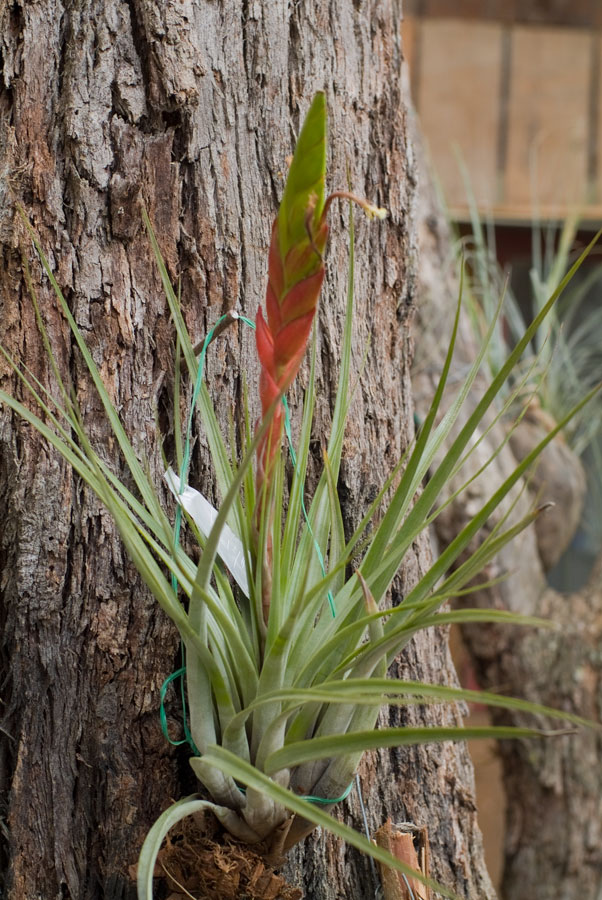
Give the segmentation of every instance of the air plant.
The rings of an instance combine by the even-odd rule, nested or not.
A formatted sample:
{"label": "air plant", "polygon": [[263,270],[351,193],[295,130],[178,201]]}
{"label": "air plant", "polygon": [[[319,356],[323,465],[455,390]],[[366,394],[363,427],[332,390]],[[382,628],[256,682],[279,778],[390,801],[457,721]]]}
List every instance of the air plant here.
{"label": "air plant", "polygon": [[[40,314],[38,320],[61,394],[53,399],[25,368],[9,360],[44,414],[41,418],[3,391],[0,400],[34,426],[64,457],[110,510],[129,554],[152,594],[179,630],[185,650],[189,729],[196,751],[190,763],[206,794],[183,798],[164,811],[148,834],[138,862],[139,900],[151,899],[155,860],[165,834],[179,819],[199,811],[211,811],[231,834],[274,855],[285,852],[318,825],[328,829],[382,863],[425,881],[429,880],[328,814],[352,781],[363,753],[373,748],[489,736],[528,737],[543,734],[536,728],[374,728],[382,705],[471,700],[582,722],[578,717],[509,698],[386,677],[390,664],[420,629],[461,621],[540,622],[497,610],[438,611],[444,602],[467,586],[495,554],[538,515],[537,509],[509,528],[504,517],[475,550],[473,540],[545,446],[571,417],[567,415],[516,469],[434,563],[400,605],[390,609],[385,601],[392,582],[417,536],[438,516],[437,498],[470,452],[476,432],[577,263],[516,345],[456,438],[450,438],[455,421],[481,366],[494,325],[453,403],[437,425],[459,321],[456,315],[440,383],[419,433],[369,506],[353,535],[346,538],[337,487],[350,394],[353,302],[353,225],[350,230],[349,288],[337,395],[323,468],[309,504],[303,498],[315,400],[315,346],[312,355],[292,478],[285,490],[282,436],[285,418],[284,395],[296,375],[309,342],[324,272],[328,210],[335,197],[358,200],[344,190],[325,199],[326,111],[324,94],[315,96],[300,134],[270,243],[266,315],[260,310],[256,322],[261,418],[255,430],[248,421],[242,459],[231,459],[206,388],[199,381],[199,363],[149,221],[145,219],[189,377],[197,384],[198,407],[208,439],[222,505],[216,513],[186,482],[186,465],[166,476],[201,550],[198,564],[181,546],[155,487],[139,462],[35,235],[29,231],[91,376],[136,487],[129,490],[91,444],[68,386],[62,381]],[[370,217],[385,212],[359,200]],[[453,897],[453,891],[437,885],[442,896]]]}
{"label": "air plant", "polygon": [[[524,296],[518,296],[509,282],[508,273],[502,272],[496,258],[495,229],[490,221],[483,221],[479,213],[466,169],[460,160],[470,211],[471,233],[460,242],[462,260],[468,265],[470,275],[467,293],[469,311],[476,338],[481,342],[495,314],[501,292],[506,298],[485,358],[491,375],[496,374],[510,349],[520,340],[530,319],[537,315],[560,283],[576,255],[575,248],[580,218],[573,213],[558,227],[554,225],[542,226],[535,217],[532,229],[532,255],[529,271],[529,289]],[[572,284],[535,332],[505,389],[508,394],[528,370],[524,393],[530,392],[546,418],[560,421],[570,412],[583,396],[599,383],[602,366],[602,306],[590,302],[594,290],[599,291],[602,280],[602,265],[589,266],[587,273]],[[583,460],[588,486],[582,523],[590,544],[592,555],[596,556],[602,537],[602,404],[591,403],[574,416],[563,434],[572,451]]]}

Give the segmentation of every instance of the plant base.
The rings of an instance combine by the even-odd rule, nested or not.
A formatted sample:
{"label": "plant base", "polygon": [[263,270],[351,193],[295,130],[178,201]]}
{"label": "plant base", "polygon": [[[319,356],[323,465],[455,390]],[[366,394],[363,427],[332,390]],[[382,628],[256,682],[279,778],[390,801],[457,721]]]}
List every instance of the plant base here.
{"label": "plant base", "polygon": [[282,876],[277,873],[254,848],[238,842],[220,828],[212,817],[199,815],[185,820],[171,830],[158,857],[155,873],[156,877],[164,879],[168,889],[168,900],[236,900],[301,900],[303,891],[289,885]]}

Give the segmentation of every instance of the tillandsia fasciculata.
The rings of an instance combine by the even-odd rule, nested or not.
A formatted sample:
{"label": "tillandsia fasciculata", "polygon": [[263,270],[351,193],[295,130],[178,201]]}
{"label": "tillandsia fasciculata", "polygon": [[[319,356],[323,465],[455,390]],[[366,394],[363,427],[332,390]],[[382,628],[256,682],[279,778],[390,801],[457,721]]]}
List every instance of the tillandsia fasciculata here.
{"label": "tillandsia fasciculata", "polygon": [[[325,198],[326,107],[324,94],[315,96],[300,134],[270,243],[266,313],[257,313],[256,332],[262,416],[255,430],[247,417],[242,459],[231,458],[201,376],[201,368],[147,216],[146,224],[177,334],[176,382],[178,386],[180,353],[195,389],[194,398],[206,432],[222,503],[217,513],[187,482],[187,462],[176,440],[179,476],[168,470],[167,480],[201,549],[198,564],[183,550],[155,486],[135,454],[90,353],[33,231],[29,232],[94,383],[135,487],[128,488],[112,471],[90,441],[70,389],[59,371],[34,293],[38,322],[60,392],[55,398],[25,368],[4,354],[43,412],[41,417],[3,391],[0,400],[34,426],[64,457],[110,510],[129,554],[151,592],[179,630],[185,650],[190,740],[196,750],[190,764],[207,794],[187,797],[167,808],[149,832],[138,861],[139,900],[152,898],[154,864],[168,828],[191,813],[210,810],[233,835],[272,854],[285,852],[316,826],[323,826],[382,863],[421,880],[429,880],[329,815],[332,805],[345,794],[365,750],[473,737],[532,737],[544,732],[527,728],[374,728],[382,705],[472,700],[582,723],[578,716],[491,694],[387,678],[389,665],[419,629],[461,621],[502,621],[547,625],[500,610],[439,611],[442,604],[465,588],[503,546],[538,516],[537,509],[510,528],[504,515],[474,550],[474,539],[546,445],[571,417],[567,416],[514,471],[434,563],[399,606],[386,608],[387,592],[415,538],[438,516],[437,498],[462,465],[497,398],[532,337],[583,258],[576,263],[508,357],[456,435],[453,427],[484,359],[494,322],[451,407],[440,417],[440,407],[456,339],[457,315],[439,385],[420,431],[351,536],[346,538],[337,487],[351,382],[353,295],[353,222],[351,218],[349,284],[338,386],[329,441],[311,503],[303,498],[315,400],[315,356],[313,352],[290,484],[285,485],[282,437],[286,422],[284,395],[298,371],[310,337],[324,273],[328,208],[335,197],[357,201],[346,190]],[[369,216],[383,217],[384,211],[358,200]],[[438,886],[441,895],[455,897],[452,889]]]}

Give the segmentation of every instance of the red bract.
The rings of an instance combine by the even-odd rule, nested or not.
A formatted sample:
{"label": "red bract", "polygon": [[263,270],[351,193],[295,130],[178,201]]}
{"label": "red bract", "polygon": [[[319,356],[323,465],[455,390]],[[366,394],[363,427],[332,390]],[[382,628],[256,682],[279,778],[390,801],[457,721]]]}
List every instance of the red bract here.
{"label": "red bract", "polygon": [[[311,234],[311,206],[308,211],[308,234],[300,246],[291,248],[283,262],[280,251],[277,219],[274,223],[269,254],[268,281],[266,297],[267,322],[260,308],[256,320],[256,345],[261,368],[259,389],[262,408],[262,418],[266,415],[278,397],[284,393],[295,378],[306,348],[324,275],[323,253],[326,242],[328,229],[324,222],[320,221],[315,234]],[[276,455],[280,448],[283,423],[283,406],[277,403],[269,427],[259,447],[258,488],[268,478]]]}

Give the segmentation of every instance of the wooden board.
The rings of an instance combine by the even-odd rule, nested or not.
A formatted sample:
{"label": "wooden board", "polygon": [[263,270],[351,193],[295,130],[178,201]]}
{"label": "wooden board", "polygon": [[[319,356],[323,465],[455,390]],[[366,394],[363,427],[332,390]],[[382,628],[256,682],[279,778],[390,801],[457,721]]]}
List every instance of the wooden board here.
{"label": "wooden board", "polygon": [[410,80],[412,80],[412,74],[416,72],[416,52],[420,36],[420,32],[422,25],[421,21],[413,17],[404,17],[401,30],[402,40],[402,48],[404,63],[408,65],[410,73]]}
{"label": "wooden board", "polygon": [[469,172],[472,189],[482,204],[491,209],[495,202],[497,190],[497,143],[499,112],[502,37],[501,28],[497,25],[475,22],[447,20],[422,20],[419,48],[419,74],[415,83],[417,108],[436,172],[441,181],[449,206],[466,205],[467,190],[458,164],[458,152]]}
{"label": "wooden board", "polygon": [[591,190],[591,204],[602,204],[602,34],[599,33],[595,39],[592,56],[592,66],[594,79],[592,95],[592,127],[595,140],[593,145],[590,149],[591,158],[590,166],[593,170],[593,182]]}
{"label": "wooden board", "polygon": [[585,31],[572,31],[549,28],[516,27],[513,31],[508,116],[507,154],[503,186],[503,206],[510,207],[540,209],[545,216],[546,210],[560,205],[568,209],[582,206],[587,199],[589,93],[591,38]]}
{"label": "wooden board", "polygon": [[503,22],[510,24],[527,23],[543,25],[560,25],[568,27],[600,27],[602,23],[602,5],[599,0],[547,0],[543,2],[525,2],[525,0],[405,0],[404,9],[405,14],[424,17],[457,18],[467,18]]}
{"label": "wooden board", "polygon": [[509,25],[458,18],[422,18],[409,15],[403,23],[404,52],[409,63],[412,92],[433,165],[452,215],[459,220],[468,219],[468,192],[456,159],[456,146],[469,174],[470,188],[481,210],[501,221],[530,221],[536,214],[545,219],[561,219],[576,211],[590,222],[602,221],[602,35],[589,29]]}

